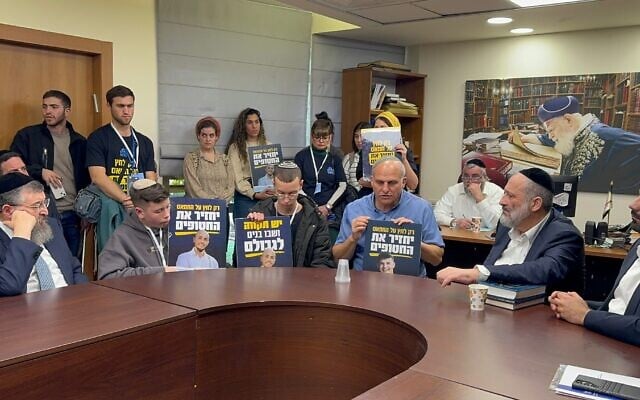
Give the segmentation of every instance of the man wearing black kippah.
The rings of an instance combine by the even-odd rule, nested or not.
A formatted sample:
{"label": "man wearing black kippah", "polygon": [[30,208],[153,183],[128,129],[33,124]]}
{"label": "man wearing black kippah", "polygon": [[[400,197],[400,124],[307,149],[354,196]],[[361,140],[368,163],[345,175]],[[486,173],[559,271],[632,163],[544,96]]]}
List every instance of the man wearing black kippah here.
{"label": "man wearing black kippah", "polygon": [[450,187],[436,204],[434,210],[434,214],[439,225],[448,226],[452,228],[472,229],[472,217],[482,217],[481,228],[494,230],[501,214],[500,200],[503,195],[503,190],[500,186],[488,181],[485,163],[479,159],[471,159],[465,163],[462,172],[462,181]]}
{"label": "man wearing black kippah", "polygon": [[550,176],[540,168],[530,168],[521,171],[509,179],[500,202],[503,211],[494,244],[484,263],[472,269],[464,269],[448,267],[438,272],[437,279],[444,287],[453,282],[468,284],[487,280],[508,283],[546,285],[548,294],[553,290],[566,290],[581,291],[583,284],[582,269],[584,262],[584,242],[579,232],[572,222],[552,207],[553,188]]}
{"label": "man wearing black kippah", "polygon": [[80,263],[71,253],[64,239],[59,220],[48,217],[47,206],[50,200],[45,196],[42,184],[21,173],[9,173],[0,177],[0,296],[16,295],[27,292],[52,289],[88,281],[83,274]]}

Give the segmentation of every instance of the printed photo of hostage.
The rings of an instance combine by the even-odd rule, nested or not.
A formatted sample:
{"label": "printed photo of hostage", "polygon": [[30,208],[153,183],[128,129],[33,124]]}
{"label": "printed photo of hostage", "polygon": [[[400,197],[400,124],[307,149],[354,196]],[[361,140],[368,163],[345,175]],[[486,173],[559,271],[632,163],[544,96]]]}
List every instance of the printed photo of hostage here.
{"label": "printed photo of hostage", "polygon": [[207,248],[209,244],[209,233],[204,230],[200,230],[194,235],[193,239],[194,247],[189,251],[179,254],[176,263],[176,267],[196,269],[212,269],[219,268],[219,263],[215,258],[207,253]]}
{"label": "printed photo of hostage", "polygon": [[264,168],[265,172],[265,175],[259,178],[258,182],[258,186],[268,188],[273,188],[273,176],[275,169],[275,165],[268,165]]}
{"label": "printed photo of hostage", "polygon": [[271,248],[266,248],[263,252],[260,258],[260,268],[270,268],[275,266],[277,255],[276,257],[276,252]]}
{"label": "printed photo of hostage", "polygon": [[388,253],[380,253],[378,257],[378,267],[379,271],[385,273],[389,274],[393,274],[395,269],[395,261],[392,255]]}

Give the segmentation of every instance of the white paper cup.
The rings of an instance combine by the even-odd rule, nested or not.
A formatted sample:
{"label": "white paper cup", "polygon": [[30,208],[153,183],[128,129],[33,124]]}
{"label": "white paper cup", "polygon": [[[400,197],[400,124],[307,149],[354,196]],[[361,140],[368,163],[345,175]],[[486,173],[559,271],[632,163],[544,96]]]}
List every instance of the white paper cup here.
{"label": "white paper cup", "polygon": [[484,310],[485,306],[485,302],[487,297],[488,291],[488,286],[481,284],[470,284],[468,287],[469,289],[470,309],[474,311],[480,311]]}

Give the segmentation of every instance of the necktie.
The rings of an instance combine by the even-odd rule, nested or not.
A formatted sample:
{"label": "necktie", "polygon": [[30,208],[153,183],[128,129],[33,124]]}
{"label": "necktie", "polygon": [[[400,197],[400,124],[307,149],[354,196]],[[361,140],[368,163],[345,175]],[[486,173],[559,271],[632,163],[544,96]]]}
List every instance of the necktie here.
{"label": "necktie", "polygon": [[36,261],[35,265],[36,273],[38,277],[40,284],[40,290],[46,290],[55,288],[54,281],[48,266],[42,257],[40,255]]}

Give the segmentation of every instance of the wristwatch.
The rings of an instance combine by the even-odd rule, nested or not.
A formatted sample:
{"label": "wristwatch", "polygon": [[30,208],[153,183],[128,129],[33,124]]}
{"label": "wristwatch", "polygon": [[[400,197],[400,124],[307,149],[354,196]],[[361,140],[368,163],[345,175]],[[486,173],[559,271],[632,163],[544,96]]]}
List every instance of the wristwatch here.
{"label": "wristwatch", "polygon": [[490,275],[490,271],[483,265],[478,264],[474,267],[479,271],[478,282],[482,282],[487,281]]}
{"label": "wristwatch", "polygon": [[450,221],[449,226],[451,228],[455,228],[457,224],[456,222],[456,218],[454,218]]}

